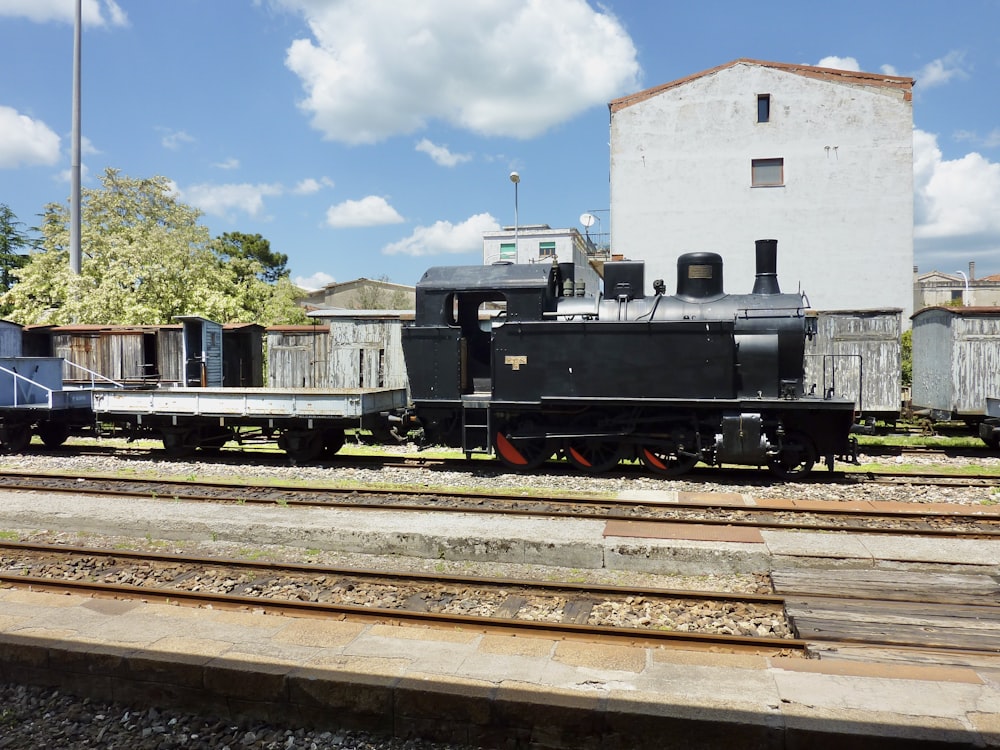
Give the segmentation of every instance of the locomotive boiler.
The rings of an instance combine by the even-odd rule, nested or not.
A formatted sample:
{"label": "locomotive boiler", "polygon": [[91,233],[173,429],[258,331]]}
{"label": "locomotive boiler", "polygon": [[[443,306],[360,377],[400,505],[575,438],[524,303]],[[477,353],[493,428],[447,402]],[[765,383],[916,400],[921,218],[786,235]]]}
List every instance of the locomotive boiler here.
{"label": "locomotive boiler", "polygon": [[615,261],[604,265],[604,292],[587,296],[574,282],[572,264],[508,264],[429,268],[417,285],[415,321],[401,332],[412,406],[428,442],[462,448],[466,453],[493,452],[507,467],[529,471],[559,452],[579,470],[599,473],[626,459],[637,459],[653,472],[678,476],[698,463],[766,466],[782,478],[808,473],[819,458],[832,467],[835,456],[848,454],[855,404],[803,381],[804,345],[816,328],[803,294],[781,294],[776,275],[777,241],[758,240],[756,277],[750,294],[725,294],[721,255],[697,251],[679,256],[676,294],[670,297],[659,279],[646,294],[643,262]]}

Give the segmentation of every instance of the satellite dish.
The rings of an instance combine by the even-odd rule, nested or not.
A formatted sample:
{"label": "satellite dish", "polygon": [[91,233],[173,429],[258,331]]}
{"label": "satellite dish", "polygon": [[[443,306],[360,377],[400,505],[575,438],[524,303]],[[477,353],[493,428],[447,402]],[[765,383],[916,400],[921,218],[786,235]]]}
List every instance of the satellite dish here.
{"label": "satellite dish", "polygon": [[588,228],[592,226],[596,221],[596,217],[589,213],[583,213],[579,219],[580,223],[583,227]]}

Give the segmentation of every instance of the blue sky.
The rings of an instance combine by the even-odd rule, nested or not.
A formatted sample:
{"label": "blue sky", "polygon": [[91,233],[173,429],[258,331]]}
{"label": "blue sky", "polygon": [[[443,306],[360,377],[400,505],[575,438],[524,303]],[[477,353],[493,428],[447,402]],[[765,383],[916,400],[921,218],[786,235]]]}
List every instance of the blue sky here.
{"label": "blue sky", "polygon": [[[1000,0],[840,2],[651,2],[639,0],[385,0],[83,0],[83,185],[92,188],[108,166],[132,177],[167,176],[182,200],[200,209],[213,236],[229,231],[261,234],[288,257],[293,278],[308,288],[368,276],[412,285],[429,265],[481,263],[481,233],[514,223],[514,190],[508,173],[519,171],[518,222],[578,227],[580,214],[594,211],[608,231],[608,101],[743,57],[913,76],[914,88],[915,260],[921,271],[965,269],[974,259],[978,276],[1000,272]],[[74,0],[0,0],[0,198],[26,226],[35,226],[46,203],[69,200]]]}

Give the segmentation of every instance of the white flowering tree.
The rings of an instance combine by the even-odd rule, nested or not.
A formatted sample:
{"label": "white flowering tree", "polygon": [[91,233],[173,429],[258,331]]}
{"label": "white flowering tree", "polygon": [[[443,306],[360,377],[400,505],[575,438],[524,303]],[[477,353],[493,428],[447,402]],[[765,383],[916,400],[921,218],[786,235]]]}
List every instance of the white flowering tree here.
{"label": "white flowering tree", "polygon": [[159,324],[172,322],[177,314],[198,314],[220,322],[258,322],[264,324],[303,321],[305,313],[293,303],[297,291],[285,277],[273,285],[261,280],[263,269],[252,257],[233,260],[214,251],[208,229],[199,222],[201,212],[176,200],[167,178],[134,179],[108,168],[101,177],[101,187],[81,192],[81,260],[79,276],[72,274],[69,267],[69,210],[62,204],[48,204],[43,215],[41,249],[31,254],[25,266],[17,271],[18,282],[2,297],[10,319],[23,324]]}

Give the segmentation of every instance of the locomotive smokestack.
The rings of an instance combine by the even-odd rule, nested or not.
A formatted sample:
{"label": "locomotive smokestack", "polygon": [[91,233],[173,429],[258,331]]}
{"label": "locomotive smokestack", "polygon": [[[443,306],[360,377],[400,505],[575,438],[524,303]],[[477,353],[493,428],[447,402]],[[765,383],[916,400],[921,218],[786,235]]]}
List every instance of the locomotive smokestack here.
{"label": "locomotive smokestack", "polygon": [[756,275],[752,293],[765,295],[780,294],[780,290],[777,279],[776,270],[777,240],[773,239],[762,239],[756,241]]}

